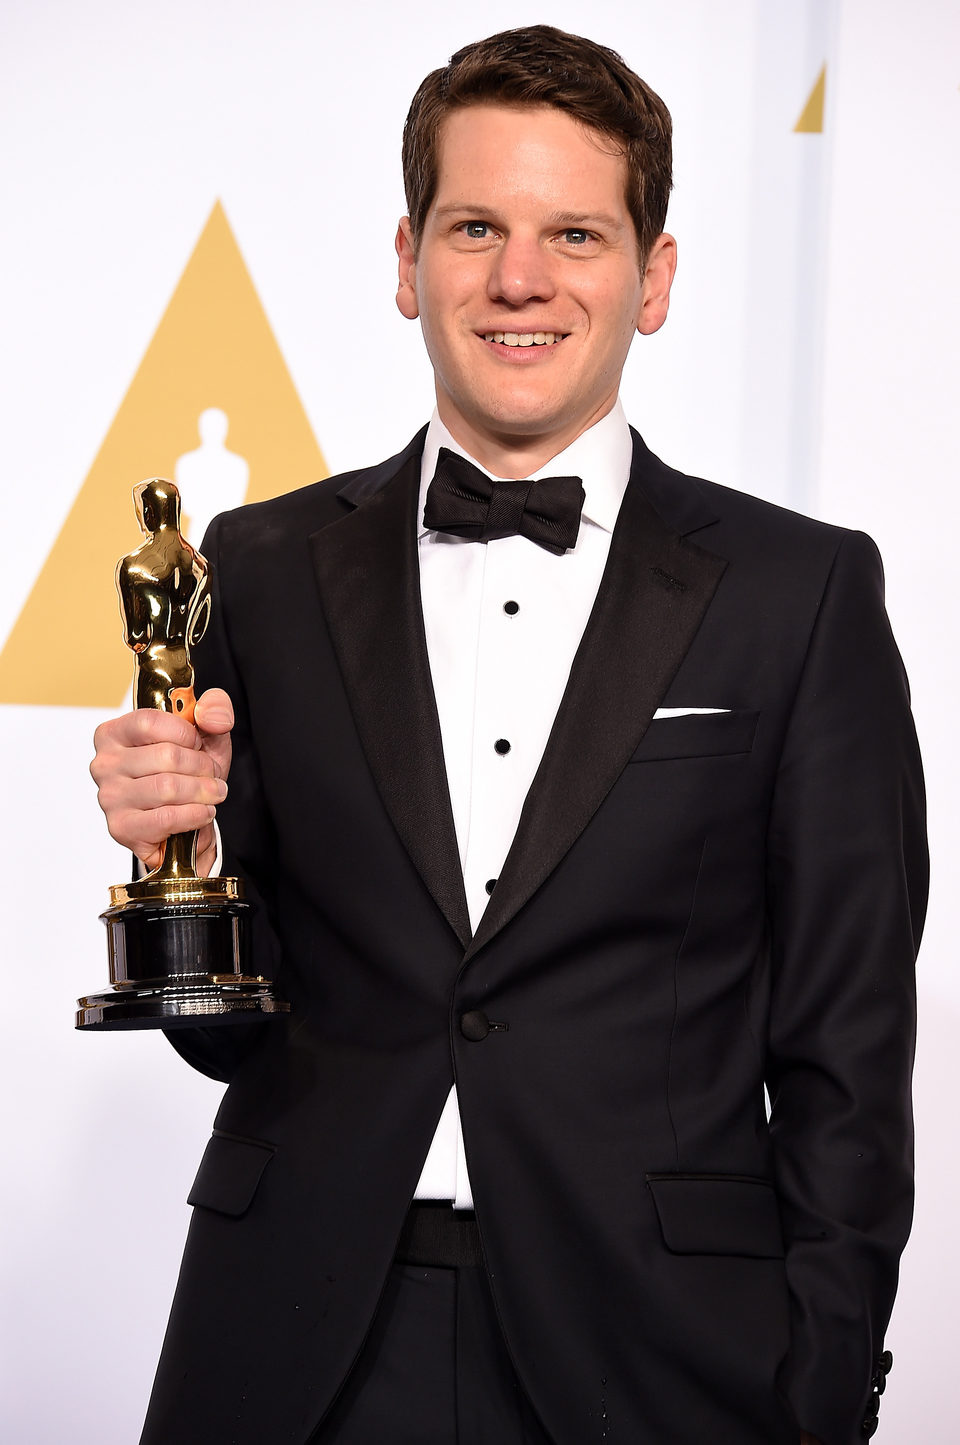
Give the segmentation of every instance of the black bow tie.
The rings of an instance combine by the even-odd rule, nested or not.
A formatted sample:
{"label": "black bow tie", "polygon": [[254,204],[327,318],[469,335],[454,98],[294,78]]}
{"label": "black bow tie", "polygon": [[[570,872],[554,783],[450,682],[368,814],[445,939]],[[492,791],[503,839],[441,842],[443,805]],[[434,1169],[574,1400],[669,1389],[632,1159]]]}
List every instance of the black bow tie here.
{"label": "black bow tie", "polygon": [[566,476],[527,480],[491,480],[472,464],[446,448],[440,448],[435,476],[428,489],[423,521],[426,528],[477,541],[488,541],[520,534],[558,556],[576,545],[585,492],[580,477]]}

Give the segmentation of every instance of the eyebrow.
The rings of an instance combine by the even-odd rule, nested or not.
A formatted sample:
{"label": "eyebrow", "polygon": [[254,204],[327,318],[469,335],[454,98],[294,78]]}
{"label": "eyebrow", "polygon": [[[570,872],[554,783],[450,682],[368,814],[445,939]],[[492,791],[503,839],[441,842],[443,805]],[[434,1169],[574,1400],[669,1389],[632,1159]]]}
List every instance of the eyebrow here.
{"label": "eyebrow", "polygon": [[435,215],[442,216],[463,213],[472,215],[491,214],[492,207],[482,205],[475,205],[465,202],[453,202],[443,206],[436,206]]}
{"label": "eyebrow", "polygon": [[624,223],[610,214],[599,212],[584,214],[578,214],[562,212],[554,212],[545,219],[551,224],[561,226],[571,229],[589,229],[595,226],[601,226],[608,229],[619,230],[624,229]]}

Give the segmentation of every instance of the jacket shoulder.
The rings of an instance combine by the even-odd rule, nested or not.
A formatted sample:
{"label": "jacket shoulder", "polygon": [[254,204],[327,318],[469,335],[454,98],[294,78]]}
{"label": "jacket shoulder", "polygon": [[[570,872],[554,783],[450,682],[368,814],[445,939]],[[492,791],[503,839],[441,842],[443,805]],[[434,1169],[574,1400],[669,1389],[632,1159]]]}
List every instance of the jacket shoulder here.
{"label": "jacket shoulder", "polygon": [[849,529],[743,491],[704,479],[694,478],[706,500],[721,521],[776,539],[780,538],[789,539],[794,545],[806,543],[816,547],[824,545],[835,549],[852,533]]}
{"label": "jacket shoulder", "polygon": [[814,616],[831,577],[848,578],[855,589],[868,589],[883,597],[883,568],[876,545],[865,533],[823,521],[734,488],[682,472],[663,463],[634,432],[634,478],[661,519],[688,544],[723,558],[728,564],[725,586],[745,589],[760,597],[791,595],[806,614]]}
{"label": "jacket shoulder", "polygon": [[741,563],[750,558],[753,568],[773,584],[777,578],[789,585],[800,586],[802,580],[818,587],[838,572],[860,579],[860,584],[878,583],[882,594],[884,569],[876,543],[866,533],[822,520],[720,484],[699,481],[717,514],[717,526],[702,533],[704,544]]}
{"label": "jacket shoulder", "polygon": [[818,567],[829,567],[841,548],[846,554],[878,556],[873,542],[866,535],[777,504],[757,496],[672,468],[646,449],[640,438],[636,438],[635,475],[653,507],[667,524],[694,543],[725,556],[730,561],[751,558],[762,566],[776,567],[789,558],[795,566],[804,559]]}
{"label": "jacket shoulder", "polygon": [[671,467],[648,449],[635,432],[634,476],[652,504],[665,521],[684,535],[718,524],[772,537],[787,536],[794,539],[829,540],[837,547],[848,530],[754,495]]}

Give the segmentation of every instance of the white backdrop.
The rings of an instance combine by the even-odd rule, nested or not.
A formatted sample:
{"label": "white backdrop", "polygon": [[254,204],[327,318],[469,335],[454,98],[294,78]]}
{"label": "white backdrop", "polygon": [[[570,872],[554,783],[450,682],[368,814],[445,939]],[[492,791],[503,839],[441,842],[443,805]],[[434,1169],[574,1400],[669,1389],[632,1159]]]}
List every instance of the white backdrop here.
{"label": "white backdrop", "polygon": [[[629,416],[670,463],[873,533],[886,557],[890,612],[911,674],[930,787],[935,889],[921,967],[918,1220],[889,1341],[898,1359],[881,1417],[884,1445],[946,1445],[955,1437],[953,1301],[960,1287],[953,1233],[960,1198],[954,1129],[960,987],[953,964],[950,876],[956,864],[956,615],[949,538],[960,459],[956,432],[960,141],[960,12],[944,0],[783,0],[594,1],[589,12],[566,0],[539,6],[488,0],[481,21],[429,0],[328,9],[305,0],[233,1],[7,0],[2,25],[0,183],[8,217],[0,243],[3,564],[0,568],[0,641],[13,631],[217,198],[221,200],[330,470],[377,460],[400,447],[430,410],[430,382],[417,331],[395,313],[392,238],[402,206],[398,142],[405,108],[420,78],[466,40],[501,27],[543,19],[612,44],[664,95],[676,118],[677,184],[670,221],[682,255],[673,312],[664,331],[635,348],[623,391]],[[86,771],[93,727],[110,710],[12,700],[0,707],[2,790],[4,1187],[0,1193],[4,1284],[0,1434],[16,1445],[128,1445],[137,1438],[188,1221],[184,1200],[221,1090],[186,1068],[159,1036],[74,1034],[73,999],[107,981],[100,908],[128,865],[105,833]],[[83,585],[69,606],[43,619],[36,668],[54,677],[69,652],[86,647]],[[824,59],[828,73],[824,134],[793,132]],[[149,459],[115,483],[122,494],[153,465]]]}

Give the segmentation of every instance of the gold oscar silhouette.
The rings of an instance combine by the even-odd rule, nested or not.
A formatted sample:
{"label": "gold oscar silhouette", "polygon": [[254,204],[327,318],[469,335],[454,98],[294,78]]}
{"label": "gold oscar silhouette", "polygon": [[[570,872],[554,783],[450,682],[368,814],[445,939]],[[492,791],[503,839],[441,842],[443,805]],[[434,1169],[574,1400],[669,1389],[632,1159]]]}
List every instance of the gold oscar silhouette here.
{"label": "gold oscar silhouette", "polygon": [[[107,928],[111,985],[105,992],[78,1000],[77,1028],[124,1029],[214,1024],[280,1016],[290,1006],[274,997],[269,980],[249,972],[251,904],[245,900],[242,879],[228,877],[202,878],[196,872],[197,832],[172,835],[163,845],[161,863],[142,879],[110,887],[111,905],[101,916]],[[173,482],[153,478],[134,488],[134,500],[145,542],[117,564],[116,580],[124,623],[124,640],[134,654],[134,706],[174,712],[193,722],[195,699],[191,648],[201,640],[210,616],[209,569],[206,560],[180,533],[180,494]]]}

